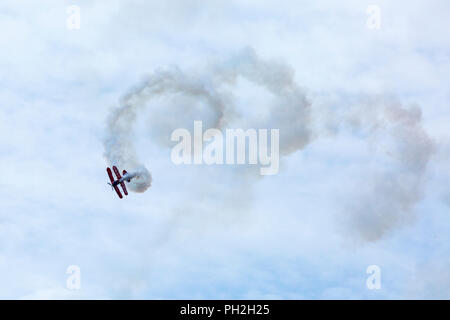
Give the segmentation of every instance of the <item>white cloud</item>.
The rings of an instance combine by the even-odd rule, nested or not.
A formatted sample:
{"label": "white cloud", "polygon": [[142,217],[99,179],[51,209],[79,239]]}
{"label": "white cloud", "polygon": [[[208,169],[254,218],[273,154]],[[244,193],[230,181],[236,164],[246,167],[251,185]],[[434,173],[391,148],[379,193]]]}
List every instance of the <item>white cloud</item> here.
{"label": "white cloud", "polygon": [[[80,31],[69,31],[65,27],[67,1],[55,6],[53,1],[2,1],[0,8],[0,46],[6,49],[0,52],[0,165],[2,169],[0,188],[0,298],[375,298],[448,297],[448,286],[441,285],[441,272],[421,270],[444,270],[448,264],[441,258],[448,249],[448,208],[441,199],[447,193],[448,143],[449,54],[449,23],[444,14],[448,5],[446,1],[398,2],[379,1],[383,19],[381,31],[370,31],[365,28],[367,1],[319,1],[308,5],[290,1],[207,1],[173,1],[169,3],[136,1],[111,1],[106,4],[79,1],[82,17]],[[147,74],[162,66],[175,64],[187,70],[233,54],[244,46],[251,46],[264,58],[278,58],[293,66],[297,82],[304,87],[314,102],[333,103],[364,93],[392,93],[405,103],[418,102],[423,108],[425,129],[442,145],[431,164],[425,199],[415,207],[417,220],[376,243],[359,245],[340,233],[336,224],[341,201],[358,191],[358,174],[367,174],[365,142],[344,134],[334,140],[324,138],[302,152],[295,153],[282,163],[279,175],[256,181],[251,188],[230,168],[176,167],[170,162],[170,151],[154,143],[141,125],[136,130],[141,157],[152,170],[154,181],[150,190],[143,194],[131,194],[126,200],[118,201],[106,186],[102,142],[108,109],[116,104],[120,96]],[[383,277],[382,290],[376,293],[367,291],[365,268],[371,264],[381,265]],[[80,264],[82,275],[82,291],[72,293],[65,288],[67,265]]]}

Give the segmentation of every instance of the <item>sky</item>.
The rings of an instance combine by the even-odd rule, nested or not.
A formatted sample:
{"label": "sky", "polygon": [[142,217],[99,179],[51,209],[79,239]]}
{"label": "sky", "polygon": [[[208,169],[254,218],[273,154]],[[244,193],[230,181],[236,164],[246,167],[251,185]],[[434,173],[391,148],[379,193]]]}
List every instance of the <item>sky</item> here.
{"label": "sky", "polygon": [[[449,183],[450,147],[450,72],[450,4],[446,1],[254,1],[67,1],[2,0],[0,6],[0,165],[3,173],[0,179],[0,299],[450,299],[450,196]],[[109,117],[123,102],[123,97],[163,70],[180,70],[185,80],[211,85],[224,80],[219,68],[249,56],[258,61],[256,71],[245,69],[234,83],[218,86],[233,98],[225,101],[234,107],[228,127],[256,125],[260,116],[269,128],[280,124],[280,141],[296,135],[305,123],[288,122],[298,104],[277,105],[285,96],[274,99],[266,80],[274,86],[284,81],[309,103],[311,140],[283,155],[277,175],[261,177],[247,166],[175,165],[171,160],[170,131],[180,127],[191,128],[194,120],[210,121],[211,113],[207,102],[181,94],[166,94],[145,103],[129,133],[140,162],[152,173],[152,186],[144,193],[131,193],[121,201],[107,185],[105,146]],[[376,264],[381,272],[380,289],[370,290],[367,285],[367,267]],[[367,8],[373,4],[380,9],[380,29],[367,28]],[[67,28],[68,6],[80,7],[80,29]],[[67,287],[69,265],[80,267],[80,288]]]}

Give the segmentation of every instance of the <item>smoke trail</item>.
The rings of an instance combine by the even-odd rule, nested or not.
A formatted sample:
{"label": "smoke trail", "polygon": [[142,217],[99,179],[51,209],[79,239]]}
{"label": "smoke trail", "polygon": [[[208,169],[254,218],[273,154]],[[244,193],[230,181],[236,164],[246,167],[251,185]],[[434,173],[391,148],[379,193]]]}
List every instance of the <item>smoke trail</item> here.
{"label": "smoke trail", "polygon": [[[266,127],[279,128],[283,133],[280,137],[280,151],[281,155],[288,155],[303,148],[311,141],[312,135],[310,109],[311,104],[307,98],[305,92],[295,83],[294,76],[294,70],[289,66],[277,61],[266,61],[259,59],[254,50],[250,48],[246,48],[238,55],[212,69],[215,76],[222,85],[225,83],[231,84],[235,84],[239,76],[244,78],[251,82],[264,88],[275,97],[266,120],[264,124],[260,123],[260,127]],[[255,122],[249,126],[254,126]]]}
{"label": "smoke trail", "polygon": [[131,190],[137,192],[144,192],[151,184],[151,173],[138,161],[136,151],[131,136],[132,130],[135,125],[137,119],[137,115],[146,105],[149,100],[153,97],[170,93],[183,93],[190,96],[206,99],[207,103],[215,112],[215,125],[221,128],[224,105],[218,95],[211,93],[204,83],[196,79],[187,77],[179,69],[171,69],[173,70],[158,71],[137,87],[132,90],[122,98],[119,108],[113,109],[108,119],[106,137],[104,141],[104,146],[105,150],[104,154],[110,165],[116,165],[122,168],[132,168],[130,173],[137,173],[137,178],[133,179],[129,186]]}
{"label": "smoke trail", "polygon": [[388,155],[388,159],[382,169],[376,171],[374,175],[365,179],[365,185],[361,187],[363,195],[351,200],[352,204],[347,207],[348,227],[364,240],[371,241],[378,240],[396,228],[411,222],[414,217],[413,206],[423,198],[427,167],[435,148],[434,144],[422,126],[422,116],[420,108],[416,106],[407,108],[391,98],[387,97],[366,97],[348,118],[344,119],[344,123],[354,129],[368,134],[367,140],[378,145],[378,151],[371,155],[382,162],[382,154]]}
{"label": "smoke trail", "polygon": [[[272,61],[263,61],[259,59],[253,49],[247,48],[239,54],[223,63],[212,67],[205,73],[196,74],[192,73],[186,74],[177,68],[166,70],[159,70],[123,97],[120,103],[120,107],[113,110],[108,119],[106,137],[104,141],[104,154],[110,165],[116,165],[122,168],[133,168],[133,172],[138,172],[137,179],[133,179],[130,190],[143,193],[151,184],[151,176],[149,172],[138,160],[131,134],[139,113],[147,104],[151,98],[164,95],[181,93],[199,99],[203,99],[208,107],[214,112],[212,127],[221,129],[234,115],[232,99],[223,87],[226,84],[233,84],[239,75],[254,83],[263,87],[276,96],[276,101],[267,120],[271,122],[272,128],[282,128],[284,133],[280,140],[280,154],[287,155],[305,146],[310,141],[309,114],[310,104],[307,100],[305,95],[293,80],[293,70],[286,65]],[[173,117],[184,117],[183,113],[177,114],[173,112]]]}
{"label": "smoke trail", "polygon": [[[372,178],[368,177],[363,189],[363,195],[352,200],[343,218],[352,229],[352,234],[359,234],[363,240],[372,241],[377,240],[390,231],[410,221],[413,217],[413,207],[423,197],[426,169],[434,148],[433,143],[421,125],[421,110],[417,107],[408,109],[392,99],[384,97],[366,97],[353,108],[347,106],[348,102],[343,103],[346,110],[342,113],[336,113],[330,109],[322,109],[317,105],[316,115],[303,89],[295,83],[293,69],[284,63],[260,59],[252,49],[248,48],[231,58],[204,69],[185,73],[176,68],[157,71],[123,97],[118,108],[114,109],[108,119],[107,134],[104,142],[105,156],[110,163],[138,172],[139,178],[133,180],[132,191],[144,192],[151,185],[151,175],[138,159],[131,135],[139,114],[153,97],[182,94],[204,103],[203,107],[212,113],[212,127],[220,129],[236,120],[238,114],[234,105],[235,99],[232,91],[240,77],[266,90],[274,98],[264,118],[244,120],[251,128],[276,128],[280,130],[280,155],[286,157],[301,149],[331,129],[337,132],[341,129],[349,129],[362,131],[369,143],[376,141],[388,142],[389,155],[392,160],[387,169],[376,173]],[[172,112],[171,116],[178,120],[186,118],[186,112]]]}

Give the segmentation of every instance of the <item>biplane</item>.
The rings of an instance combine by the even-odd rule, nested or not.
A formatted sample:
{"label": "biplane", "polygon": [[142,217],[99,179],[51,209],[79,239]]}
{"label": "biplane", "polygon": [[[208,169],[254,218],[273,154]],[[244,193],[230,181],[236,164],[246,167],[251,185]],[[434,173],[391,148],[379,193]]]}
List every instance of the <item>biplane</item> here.
{"label": "biplane", "polygon": [[124,182],[126,182],[124,181],[130,182],[134,175],[132,175],[128,174],[126,170],[123,170],[123,176],[121,176],[119,171],[116,166],[113,166],[113,170],[117,178],[116,180],[114,179],[113,174],[110,168],[108,166],[107,169],[106,169],[111,182],[112,183],[108,183],[116,192],[120,199],[124,198],[118,186],[120,185],[125,195],[128,195],[128,192]]}

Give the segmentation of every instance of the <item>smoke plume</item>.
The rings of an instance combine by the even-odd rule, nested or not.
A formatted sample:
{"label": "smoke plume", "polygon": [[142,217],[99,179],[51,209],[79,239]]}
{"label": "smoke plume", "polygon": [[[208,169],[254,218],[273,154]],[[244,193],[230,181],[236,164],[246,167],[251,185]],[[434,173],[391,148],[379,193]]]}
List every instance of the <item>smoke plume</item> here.
{"label": "smoke plume", "polygon": [[[252,119],[247,119],[243,122],[251,128],[276,128],[280,130],[280,155],[286,157],[303,148],[329,130],[331,122],[335,134],[342,130],[356,130],[362,132],[370,144],[378,140],[390,142],[384,151],[374,150],[379,153],[387,152],[392,161],[387,170],[378,172],[368,177],[361,196],[351,201],[351,205],[347,206],[344,215],[348,225],[367,241],[377,240],[396,227],[401,226],[413,218],[413,207],[423,197],[426,168],[434,148],[433,143],[421,125],[421,111],[419,107],[407,108],[390,98],[378,97],[366,97],[360,100],[355,107],[345,106],[345,112],[337,113],[330,108],[320,109],[324,114],[314,117],[314,105],[300,86],[295,83],[294,71],[290,66],[274,60],[270,61],[260,59],[252,49],[247,48],[235,56],[201,70],[184,72],[177,68],[158,70],[129,92],[121,99],[119,107],[113,110],[108,119],[107,133],[104,143],[106,157],[109,163],[138,172],[138,178],[133,180],[132,191],[144,192],[151,185],[151,176],[149,172],[138,159],[132,137],[132,132],[140,112],[149,105],[149,101],[157,97],[180,95],[202,102],[209,113],[211,127],[222,129],[226,125],[232,127],[237,119],[242,120],[235,105],[236,100],[233,91],[241,78],[267,91],[272,98],[263,116]],[[187,115],[183,112],[172,112],[171,119],[182,119]]]}
{"label": "smoke plume", "polygon": [[361,99],[357,106],[349,107],[350,113],[342,120],[342,124],[363,135],[371,146],[371,156],[377,163],[379,168],[375,169],[364,178],[365,184],[360,188],[362,194],[355,198],[351,199],[351,204],[347,206],[344,218],[348,219],[349,231],[359,235],[363,240],[372,241],[378,240],[398,227],[410,223],[414,218],[414,206],[423,198],[424,194],[427,167],[435,148],[434,144],[422,126],[422,110],[417,106],[406,107],[391,97],[372,96]]}

